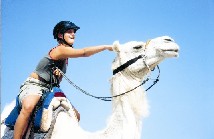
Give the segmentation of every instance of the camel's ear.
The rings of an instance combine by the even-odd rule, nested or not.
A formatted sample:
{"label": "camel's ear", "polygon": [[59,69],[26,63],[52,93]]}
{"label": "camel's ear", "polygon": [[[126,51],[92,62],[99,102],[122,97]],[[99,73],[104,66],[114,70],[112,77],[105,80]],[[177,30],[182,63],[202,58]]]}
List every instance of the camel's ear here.
{"label": "camel's ear", "polygon": [[115,41],[113,44],[113,51],[118,52],[119,52],[119,48],[120,44],[119,41]]}

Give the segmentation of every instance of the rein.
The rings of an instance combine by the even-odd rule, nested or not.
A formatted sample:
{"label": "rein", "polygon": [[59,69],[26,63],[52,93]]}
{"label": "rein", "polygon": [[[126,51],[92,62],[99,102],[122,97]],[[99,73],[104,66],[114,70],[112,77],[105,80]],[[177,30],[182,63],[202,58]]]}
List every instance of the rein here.
{"label": "rein", "polygon": [[[91,94],[81,88],[71,81],[61,70],[56,67],[60,72],[62,75],[68,82],[69,83],[75,88],[81,92],[86,95],[100,100],[107,101],[112,101],[112,99],[126,94],[136,89],[146,83],[150,78],[151,77],[146,77],[148,78],[144,80],[141,84],[137,86],[132,89],[118,95],[116,95],[109,97],[99,97]],[[148,87],[145,91],[147,91],[153,87],[159,80],[160,74],[160,69],[158,65],[157,66],[158,70],[158,74],[156,78],[153,82],[153,84]],[[151,71],[153,71],[152,69]]]}

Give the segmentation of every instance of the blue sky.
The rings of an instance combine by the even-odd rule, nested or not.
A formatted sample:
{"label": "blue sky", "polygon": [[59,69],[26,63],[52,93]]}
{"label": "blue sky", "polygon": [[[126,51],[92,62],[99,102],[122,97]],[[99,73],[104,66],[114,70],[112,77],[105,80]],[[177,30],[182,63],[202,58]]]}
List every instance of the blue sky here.
{"label": "blue sky", "polygon": [[[150,105],[150,116],[143,121],[142,139],[214,139],[214,87],[213,79],[214,63],[213,59],[214,45],[214,0],[187,0],[185,1],[177,0],[93,0],[89,1],[85,0],[48,0],[44,1],[40,0],[35,1],[25,0],[8,0],[6,1],[1,1],[1,96],[1,108],[14,99],[18,93],[20,85],[34,69],[39,59],[43,56],[53,47],[57,45],[52,35],[52,30],[56,23],[62,20],[70,20],[82,28],[76,33],[75,47],[80,48],[93,45],[106,44],[112,44],[116,39],[123,43],[134,40],[143,41],[165,35],[171,36],[180,45],[180,58],[168,59],[159,65],[161,70],[160,82],[147,92]],[[99,96],[109,96],[110,86],[109,80],[112,74],[111,67],[111,63],[116,54],[106,51],[88,58],[70,59],[67,75],[74,82],[89,92]],[[111,113],[111,103],[99,101],[81,94],[71,86],[64,80],[61,87],[81,114],[81,120],[80,124],[85,130],[94,131],[104,128],[108,117]]]}

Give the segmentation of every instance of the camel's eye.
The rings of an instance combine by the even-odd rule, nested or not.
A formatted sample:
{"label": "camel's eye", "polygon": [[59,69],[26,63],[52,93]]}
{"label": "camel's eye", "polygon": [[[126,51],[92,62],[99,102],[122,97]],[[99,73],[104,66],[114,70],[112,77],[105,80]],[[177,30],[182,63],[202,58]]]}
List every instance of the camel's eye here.
{"label": "camel's eye", "polygon": [[163,39],[168,42],[173,42],[173,40],[171,39]]}
{"label": "camel's eye", "polygon": [[138,46],[132,47],[135,49],[141,49],[143,47],[140,45]]}

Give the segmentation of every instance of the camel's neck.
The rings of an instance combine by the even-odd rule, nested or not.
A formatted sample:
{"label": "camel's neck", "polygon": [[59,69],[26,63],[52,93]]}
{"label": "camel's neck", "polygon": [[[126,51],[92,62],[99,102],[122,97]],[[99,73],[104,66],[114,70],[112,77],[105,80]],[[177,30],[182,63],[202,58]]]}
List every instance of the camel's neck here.
{"label": "camel's neck", "polygon": [[[111,85],[112,83],[111,89],[112,95],[117,95],[128,91],[134,88],[138,85],[141,84],[141,80],[133,76],[125,76],[121,73],[119,73],[113,77],[111,81],[112,82]],[[135,89],[134,91],[136,91]]]}
{"label": "camel's neck", "polygon": [[[146,114],[148,112],[147,107],[147,103],[144,92],[143,91],[141,87],[140,87],[132,91],[131,92],[119,97],[113,99],[112,106],[113,104],[113,110],[108,124],[106,128],[98,133],[91,136],[94,139],[100,138],[103,139],[116,139],[120,138],[127,139],[140,139],[141,133],[142,122],[141,120],[142,116]],[[128,91],[134,88],[140,84],[141,84],[140,80],[137,79],[129,76],[129,77],[125,76],[121,73],[119,73],[113,77],[111,81],[112,87],[111,85],[111,89],[112,95],[118,95]]]}
{"label": "camel's neck", "polygon": [[[141,128],[142,106],[143,108],[142,104],[145,103],[145,97],[143,92],[141,88],[138,88],[133,91],[122,96],[113,99],[112,106],[113,104],[113,110],[112,115],[107,127],[103,132],[104,133],[100,134],[101,136],[108,135],[108,138],[123,138],[127,139],[131,138],[134,139],[138,139],[140,138]],[[112,85],[111,89],[112,93],[112,95],[118,95],[128,91],[134,88],[140,84],[142,83],[138,80],[131,78],[133,77],[128,77],[128,78],[124,76],[120,73],[119,73],[113,77],[111,81]]]}
{"label": "camel's neck", "polygon": [[[143,82],[139,79],[131,76],[125,76],[121,73],[112,78],[112,88],[111,86],[112,95],[118,95],[129,91],[131,92],[129,92],[122,96],[115,99],[114,98],[113,104],[113,108],[117,108],[117,103],[120,102],[122,103],[120,103],[123,107],[123,104],[128,104],[135,116],[140,117],[144,117],[148,115],[148,106],[147,102],[146,95],[141,85],[140,87],[139,85]],[[138,85],[139,87],[137,87]],[[129,90],[133,90],[131,91]]]}

